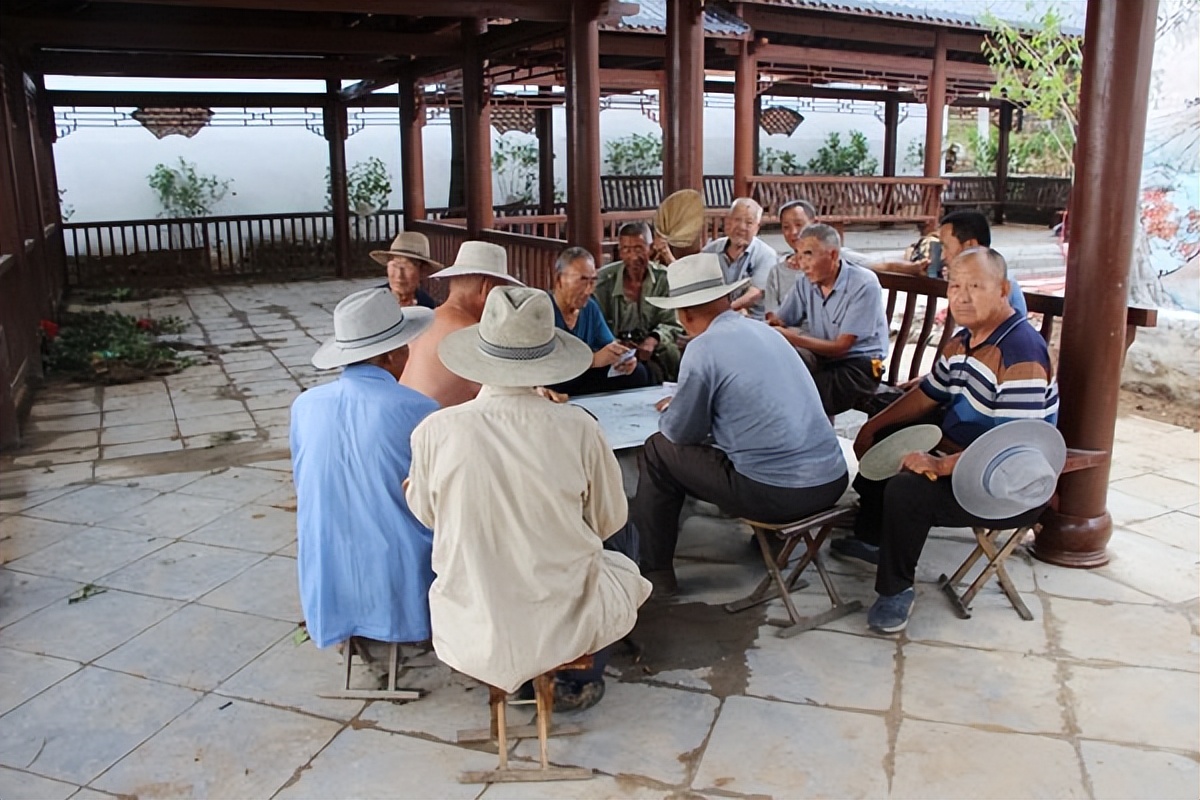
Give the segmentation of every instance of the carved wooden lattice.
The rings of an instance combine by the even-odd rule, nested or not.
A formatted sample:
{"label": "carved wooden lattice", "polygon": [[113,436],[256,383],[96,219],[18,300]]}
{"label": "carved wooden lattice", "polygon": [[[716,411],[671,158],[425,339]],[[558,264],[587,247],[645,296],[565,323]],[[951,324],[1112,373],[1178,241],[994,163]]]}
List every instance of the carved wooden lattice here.
{"label": "carved wooden lattice", "polygon": [[139,108],[130,115],[159,139],[169,135],[176,134],[191,138],[209,123],[213,115],[212,110],[205,108]]}
{"label": "carved wooden lattice", "polygon": [[533,133],[535,129],[535,114],[534,109],[526,107],[510,106],[502,106],[491,109],[491,124],[501,135],[514,130],[529,134]]}
{"label": "carved wooden lattice", "polygon": [[804,120],[803,115],[793,109],[779,106],[775,106],[763,110],[760,116],[760,125],[765,132],[772,135],[781,134],[789,136],[795,131]]}

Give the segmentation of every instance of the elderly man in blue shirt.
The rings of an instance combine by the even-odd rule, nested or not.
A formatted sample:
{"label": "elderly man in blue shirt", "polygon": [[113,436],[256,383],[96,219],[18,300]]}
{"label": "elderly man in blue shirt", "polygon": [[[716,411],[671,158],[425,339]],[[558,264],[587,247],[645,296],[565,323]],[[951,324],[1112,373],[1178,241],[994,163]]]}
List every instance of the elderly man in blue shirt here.
{"label": "elderly man in blue shirt", "polygon": [[338,380],[304,391],[291,406],[290,442],[297,499],[299,592],[309,635],[322,648],[357,637],[383,642],[419,642],[431,639],[428,591],[434,579],[431,567],[432,532],[409,511],[402,485],[411,467],[410,433],[425,417],[440,407],[434,400],[398,383],[408,357],[408,343],[426,330],[433,321],[432,309],[398,305],[389,290],[378,288],[350,294],[334,310],[334,337],[322,345],[311,361],[319,369],[344,368]]}
{"label": "elderly man in blue shirt", "polygon": [[[796,253],[805,278],[796,282],[776,313],[767,313],[766,320],[797,350],[812,374],[826,414],[831,417],[850,409],[860,397],[871,395],[879,384],[888,341],[888,328],[879,280],[872,270],[845,261],[840,255],[841,241],[837,231],[829,225],[817,223],[808,226],[800,233]],[[803,323],[805,332],[794,329]]]}
{"label": "elderly man in blue shirt", "polygon": [[735,312],[729,297],[749,280],[725,283],[716,254],[702,253],[677,260],[668,271],[669,296],[647,299],[659,307],[675,309],[679,320],[691,340],[683,355],[676,395],[662,402],[659,432],[648,438],[639,459],[638,485],[630,516],[640,534],[641,570],[662,597],[679,591],[673,567],[680,513],[687,494],[715,504],[727,513],[773,523],[795,520],[835,505],[848,484],[847,469],[836,435],[823,414],[815,384],[796,351],[768,327]]}
{"label": "elderly man in blue shirt", "polygon": [[717,254],[724,281],[730,284],[738,283],[746,288],[735,291],[731,296],[733,310],[745,313],[754,319],[763,320],[765,311],[764,298],[769,277],[779,258],[778,253],[757,236],[760,227],[763,210],[760,204],[748,197],[741,197],[734,200],[725,219],[724,228],[725,236],[713,240],[702,248],[702,252]]}

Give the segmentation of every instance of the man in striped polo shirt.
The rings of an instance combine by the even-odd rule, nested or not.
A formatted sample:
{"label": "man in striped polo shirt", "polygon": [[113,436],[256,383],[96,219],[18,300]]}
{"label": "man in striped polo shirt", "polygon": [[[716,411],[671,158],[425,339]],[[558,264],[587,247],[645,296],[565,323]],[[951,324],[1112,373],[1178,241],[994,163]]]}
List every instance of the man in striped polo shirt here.
{"label": "man in striped polo shirt", "polygon": [[917,563],[931,527],[985,526],[992,528],[1012,528],[1036,521],[1044,506],[1007,520],[982,520],[966,512],[955,499],[950,478],[962,450],[987,431],[1012,420],[1035,419],[1056,423],[1059,397],[1046,345],[1038,332],[1008,302],[1010,287],[1003,258],[989,248],[972,248],[959,255],[949,267],[948,297],[954,320],[965,327],[956,333],[932,371],[921,383],[863,426],[854,444],[860,458],[886,429],[912,424],[941,409],[943,438],[934,454],[916,453],[906,456],[901,473],[885,481],[870,481],[859,476],[854,484],[860,496],[860,511],[855,526],[855,538],[879,546],[876,588],[879,598],[868,613],[868,625],[878,633],[897,633],[906,627],[915,594],[913,587]]}

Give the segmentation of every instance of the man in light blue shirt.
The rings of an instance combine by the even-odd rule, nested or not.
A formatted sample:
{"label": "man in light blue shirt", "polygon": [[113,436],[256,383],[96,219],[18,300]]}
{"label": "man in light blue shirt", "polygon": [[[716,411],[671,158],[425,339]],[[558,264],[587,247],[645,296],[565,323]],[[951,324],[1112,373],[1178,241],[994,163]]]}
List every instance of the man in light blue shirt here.
{"label": "man in light blue shirt", "polygon": [[743,311],[754,319],[763,320],[765,311],[763,300],[769,277],[779,257],[775,251],[757,236],[763,211],[762,207],[751,198],[743,197],[734,201],[726,217],[724,227],[725,236],[713,240],[702,248],[702,252],[717,254],[725,282],[731,285],[748,278],[748,288],[736,291],[731,295],[733,311]]}
{"label": "man in light blue shirt", "polygon": [[[880,283],[872,270],[846,262],[840,255],[841,241],[837,231],[828,225],[817,223],[802,229],[796,247],[796,254],[804,274],[784,299],[777,313],[768,313],[766,321],[796,348],[813,376],[825,413],[831,417],[850,409],[860,397],[872,395],[879,383],[888,342],[888,326],[884,311]],[[802,324],[805,332],[793,329]]]}
{"label": "man in light blue shirt", "polygon": [[668,271],[669,295],[647,299],[656,306],[675,309],[682,327],[692,339],[684,352],[676,394],[661,405],[660,432],[649,437],[639,458],[639,484],[631,506],[631,517],[640,534],[641,570],[661,596],[678,592],[672,562],[678,536],[679,515],[687,494],[715,504],[731,515],[752,517],[769,523],[795,520],[833,506],[847,487],[847,468],[835,434],[825,417],[814,382],[794,348],[767,326],[736,313],[728,296],[749,282],[725,283],[716,255],[703,253],[677,260]]}
{"label": "man in light blue shirt", "polygon": [[401,307],[386,289],[372,289],[349,295],[334,310],[334,337],[321,346],[311,361],[319,369],[344,368],[339,380],[304,391],[292,404],[290,436],[297,504],[299,590],[308,633],[317,646],[324,648],[356,636],[383,642],[419,642],[431,638],[428,591],[434,577],[431,568],[432,532],[417,521],[407,506],[402,486],[411,463],[410,434],[420,421],[439,407],[436,401],[398,383],[408,357],[408,343],[432,324],[433,311],[417,306]]}

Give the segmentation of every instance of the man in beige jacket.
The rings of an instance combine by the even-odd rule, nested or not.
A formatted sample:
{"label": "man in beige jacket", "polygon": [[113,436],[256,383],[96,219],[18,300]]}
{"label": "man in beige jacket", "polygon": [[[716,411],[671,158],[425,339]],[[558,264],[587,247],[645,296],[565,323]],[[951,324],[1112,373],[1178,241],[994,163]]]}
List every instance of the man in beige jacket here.
{"label": "man in beige jacket", "polygon": [[[434,530],[432,564],[436,577],[429,595],[434,649],[446,664],[487,684],[512,692],[526,681],[585,654],[594,654],[628,634],[651,588],[630,557],[603,548],[605,542],[627,524],[627,504],[619,466],[595,419],[582,408],[547,401],[533,388],[570,379],[587,369],[593,357],[586,344],[555,327],[552,303],[547,293],[522,287],[499,287],[489,295],[480,324],[446,336],[438,351],[450,371],[484,386],[475,400],[431,414],[412,434],[413,457],[406,497],[414,516]],[[572,709],[590,706],[603,695],[602,663],[592,672],[555,691]]]}

